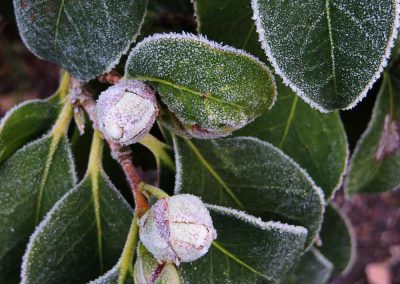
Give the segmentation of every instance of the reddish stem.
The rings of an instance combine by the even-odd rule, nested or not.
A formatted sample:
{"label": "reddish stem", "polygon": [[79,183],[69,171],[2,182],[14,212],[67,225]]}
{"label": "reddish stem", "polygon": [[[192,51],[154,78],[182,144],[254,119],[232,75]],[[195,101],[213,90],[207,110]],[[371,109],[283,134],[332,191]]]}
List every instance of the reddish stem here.
{"label": "reddish stem", "polygon": [[140,190],[141,179],[139,175],[134,166],[132,159],[132,154],[131,149],[127,146],[122,146],[112,141],[108,141],[111,151],[113,157],[121,166],[124,172],[131,189],[134,198],[136,209],[136,213],[139,218],[143,216],[147,211],[150,207],[147,199]]}
{"label": "reddish stem", "polygon": [[121,80],[122,76],[117,71],[113,70],[108,73],[98,76],[98,80],[103,83],[105,83],[112,84],[112,85],[116,84]]}
{"label": "reddish stem", "polygon": [[[123,146],[110,140],[106,139],[110,147],[112,156],[121,166],[124,172],[128,182],[131,188],[135,203],[135,207],[136,213],[139,218],[145,214],[149,208],[149,204],[146,198],[140,190],[139,188],[141,179],[133,163],[131,149],[127,146]],[[72,102],[75,107],[81,107],[85,110],[93,124],[93,129],[98,129],[98,125],[96,111],[96,103],[91,94],[84,88],[82,83],[76,80],[72,80],[70,95]]]}

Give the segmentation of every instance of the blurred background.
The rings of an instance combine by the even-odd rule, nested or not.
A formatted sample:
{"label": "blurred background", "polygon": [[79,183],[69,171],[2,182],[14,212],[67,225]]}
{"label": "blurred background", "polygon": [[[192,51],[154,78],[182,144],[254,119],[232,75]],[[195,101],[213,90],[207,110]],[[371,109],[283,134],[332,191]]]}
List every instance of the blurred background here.
{"label": "blurred background", "polygon": [[[330,284],[400,284],[400,190],[378,195],[359,195],[349,199],[345,198],[341,189],[336,195],[334,201],[351,222],[357,240],[356,259],[352,269],[340,277],[331,280]],[[13,15],[12,0],[1,0],[0,5],[0,118],[13,106],[25,100],[48,97],[56,90],[60,71],[57,65],[38,59],[25,48],[19,36]],[[365,129],[370,118],[377,90],[376,89],[353,110],[340,113],[347,132],[351,152],[359,137]],[[190,29],[194,29],[195,23],[191,13],[173,12],[161,12],[154,18],[159,26],[172,29],[183,24]]]}

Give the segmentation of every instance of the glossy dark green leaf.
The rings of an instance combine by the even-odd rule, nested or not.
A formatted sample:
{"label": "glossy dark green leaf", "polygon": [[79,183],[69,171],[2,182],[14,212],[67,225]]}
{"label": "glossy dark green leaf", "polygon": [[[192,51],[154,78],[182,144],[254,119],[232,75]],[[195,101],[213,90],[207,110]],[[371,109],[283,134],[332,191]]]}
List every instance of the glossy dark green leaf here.
{"label": "glossy dark green leaf", "polygon": [[59,140],[50,135],[42,138],[26,146],[18,151],[0,166],[0,283],[12,275],[19,275],[19,268],[26,245],[35,227],[47,212],[69,189],[75,185],[75,175],[71,152],[66,136],[62,136]]}
{"label": "glossy dark green leaf", "polygon": [[138,242],[138,220],[136,216],[135,216],[132,221],[130,229],[120,258],[115,266],[110,270],[106,273],[95,280],[90,282],[90,284],[139,284],[134,282],[133,267],[133,261],[134,255]]}
{"label": "glossy dark green leaf", "polygon": [[[283,150],[303,167],[323,190],[327,199],[331,197],[335,189],[340,186],[347,159],[347,147],[346,136],[339,115],[335,113],[325,115],[313,109],[301,100],[277,78],[278,96],[277,101],[272,109],[264,113],[249,125],[234,133],[237,136],[252,136],[271,143]],[[252,16],[251,0],[196,0],[194,4],[199,33],[204,34],[211,39],[243,49],[257,56],[266,62],[266,58],[259,42]]]}
{"label": "glossy dark green leaf", "polygon": [[185,13],[192,11],[192,7],[190,1],[184,0],[171,0],[167,1],[163,0],[149,0],[149,10],[153,10],[158,13],[162,12]]}
{"label": "glossy dark green leaf", "polygon": [[339,210],[332,206],[327,206],[325,212],[323,224],[320,232],[320,236],[322,245],[318,249],[334,266],[333,274],[338,275],[349,269],[352,264],[354,255],[355,247],[356,246],[354,237],[352,235],[352,230],[350,224],[344,215],[341,214]]}
{"label": "glossy dark green leaf", "polygon": [[276,71],[292,89],[308,103],[322,111],[330,111],[336,109],[346,109],[354,107],[365,95],[379,77],[385,66],[390,55],[390,51],[397,34],[397,27],[399,23],[399,5],[397,1],[391,0],[338,0],[332,1],[302,0],[288,1],[266,0],[252,0],[253,13],[262,46]]}
{"label": "glossy dark green leaf", "polygon": [[15,12],[20,34],[24,42],[33,53],[44,59],[58,63],[78,79],[87,80],[110,70],[117,64],[120,58],[127,50],[138,34],[146,11],[147,0],[123,0],[115,1],[95,0],[75,2],[67,1],[36,0],[32,1],[20,0],[14,0]]}
{"label": "glossy dark green leaf", "polygon": [[125,74],[128,78],[149,81],[155,86],[169,110],[175,114],[189,134],[198,137],[222,136],[230,133],[231,131],[242,127],[271,107],[274,101],[276,93],[274,80],[268,68],[257,59],[241,50],[221,45],[201,37],[188,34],[166,34],[149,37],[137,45],[129,55]]}
{"label": "glossy dark green leaf", "polygon": [[400,186],[400,175],[399,175],[400,161],[400,80],[397,76],[393,76],[388,72],[385,74],[381,89],[376,102],[371,120],[367,129],[359,141],[354,152],[350,165],[349,173],[347,178],[345,187],[348,194],[351,195],[358,193],[377,193],[395,189]]}
{"label": "glossy dark green leaf", "polygon": [[281,151],[270,144],[254,138],[242,137],[227,139],[218,139],[210,141],[200,140],[191,140],[175,137],[176,164],[177,170],[175,193],[190,193],[201,197],[205,202],[244,210],[265,219],[274,219],[306,227],[309,232],[307,242],[307,247],[313,241],[321,226],[324,203],[323,193],[314,183],[303,169]]}
{"label": "glossy dark green leaf", "polygon": [[287,284],[323,284],[327,283],[332,273],[333,266],[316,248],[312,248],[304,254],[300,259],[296,265],[294,270],[289,277],[284,283]]}
{"label": "glossy dark green leaf", "polygon": [[[101,154],[90,160],[87,175],[79,185],[69,192],[60,200],[56,204],[40,224],[32,236],[25,254],[21,274],[23,283],[80,283],[94,279],[113,267],[120,257],[129,229],[132,216],[132,210],[123,198],[111,183],[101,167]],[[92,143],[95,144],[99,138]]]}
{"label": "glossy dark green leaf", "polygon": [[255,22],[252,19],[253,13],[251,5],[251,0],[237,0],[233,1],[229,0],[197,0],[193,2],[197,23],[197,31],[201,34],[205,35],[210,39],[242,49],[247,51],[261,59],[262,61],[266,62],[267,58],[261,47],[256,30]]}
{"label": "glossy dark green leaf", "polygon": [[0,163],[4,161],[14,153],[18,149],[50,128],[57,118],[58,109],[57,104],[42,100],[35,100],[31,101],[28,101],[18,105],[9,111],[0,123]]}
{"label": "glossy dark green leaf", "polygon": [[334,192],[342,183],[342,177],[345,171],[347,160],[347,146],[346,135],[338,113],[323,114],[313,109],[308,105],[302,101],[288,88],[280,82],[278,84],[278,99],[276,104],[272,110],[265,113],[246,127],[236,132],[234,136],[252,136],[271,143],[282,150],[302,166],[310,175],[313,179],[323,190],[327,200],[333,196]]}
{"label": "glossy dark green leaf", "polygon": [[212,219],[218,235],[216,240],[206,255],[192,263],[182,263],[180,267],[185,283],[213,283],[224,284],[233,283],[237,284],[258,283],[279,283],[288,276],[285,274],[289,271],[303,250],[307,232],[305,228],[273,222],[264,222],[259,219],[239,211],[217,206],[210,206]]}

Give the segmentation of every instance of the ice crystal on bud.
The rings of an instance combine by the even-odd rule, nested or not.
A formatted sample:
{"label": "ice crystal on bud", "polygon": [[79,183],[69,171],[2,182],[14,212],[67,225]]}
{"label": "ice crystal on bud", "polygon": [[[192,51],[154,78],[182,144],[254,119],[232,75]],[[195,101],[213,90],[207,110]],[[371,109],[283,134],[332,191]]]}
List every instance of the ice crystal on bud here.
{"label": "ice crystal on bud", "polygon": [[158,114],[158,109],[156,97],[152,89],[140,81],[127,80],[119,83],[109,88],[105,91],[101,93],[97,103],[97,112],[100,131],[104,134],[106,138],[121,144],[128,145],[137,142],[147,134],[153,125]]}
{"label": "ice crystal on bud", "polygon": [[165,263],[159,264],[154,258],[140,242],[137,249],[137,256],[136,261],[134,267],[134,284],[176,284],[181,283],[181,277],[177,269],[174,264],[170,263]]}
{"label": "ice crystal on bud", "polygon": [[143,244],[153,255],[159,261],[169,261],[178,264],[181,262],[188,262],[196,260],[206,254],[212,242],[217,236],[216,231],[213,226],[212,220],[209,211],[198,197],[188,194],[183,194],[158,200],[146,214],[140,219],[140,239]]}

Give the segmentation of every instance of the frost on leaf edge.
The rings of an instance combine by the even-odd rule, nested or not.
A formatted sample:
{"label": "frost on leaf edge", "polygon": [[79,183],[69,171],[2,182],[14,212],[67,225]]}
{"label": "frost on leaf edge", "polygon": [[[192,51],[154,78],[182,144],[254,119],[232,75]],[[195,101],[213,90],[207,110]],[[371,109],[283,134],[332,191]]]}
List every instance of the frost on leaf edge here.
{"label": "frost on leaf edge", "polygon": [[274,221],[269,221],[265,222],[260,218],[250,215],[243,211],[222,206],[209,204],[206,204],[206,207],[211,210],[226,216],[232,216],[236,218],[241,221],[245,222],[258,228],[263,230],[276,229],[289,232],[299,236],[302,236],[306,239],[308,231],[305,227]]}
{"label": "frost on leaf edge", "polygon": [[[27,48],[30,52],[40,59],[50,62],[52,62],[62,67],[73,75],[78,79],[85,81],[89,81],[99,75],[110,72],[120,61],[123,55],[127,54],[131,46],[136,40],[139,35],[140,35],[142,27],[146,17],[148,0],[142,0],[146,2],[144,11],[143,15],[138,23],[138,30],[128,42],[126,46],[118,53],[116,55],[114,60],[110,60],[110,62],[102,68],[103,70],[96,74],[90,75],[79,73],[81,74],[76,74],[70,71],[63,67],[64,64],[59,63],[61,62],[56,62],[52,60],[51,61],[37,54],[35,50],[29,45],[27,40],[23,33],[19,32],[19,34],[23,43]],[[18,31],[20,31],[20,22],[17,17],[16,21],[17,23]],[[16,0],[13,0],[14,9],[17,9],[16,4]],[[83,77],[82,75],[87,75]],[[54,43],[51,44],[54,45]]]}
{"label": "frost on leaf edge", "polygon": [[[85,182],[89,175],[88,172],[82,179],[80,183],[76,185],[70,190],[54,204],[52,208],[47,212],[45,216],[36,228],[30,237],[24,254],[22,260],[20,279],[21,279],[21,284],[28,284],[29,280],[27,279],[28,275],[28,271],[30,264],[29,260],[30,252],[33,251],[34,242],[38,235],[42,232],[46,225],[51,220],[52,216],[55,212],[59,211],[62,204],[69,196],[78,191],[81,185]],[[122,201],[122,202],[133,215],[133,210],[127,201],[123,197],[121,194],[111,182],[109,178],[102,169],[99,178],[103,178],[110,187],[111,191],[116,194],[117,198]]]}
{"label": "frost on leaf edge", "polygon": [[173,32],[171,33],[164,33],[156,34],[149,36],[145,38],[134,47],[129,54],[125,68],[125,74],[128,74],[128,67],[132,57],[133,57],[138,49],[145,45],[149,43],[153,43],[157,41],[165,39],[194,41],[203,45],[208,48],[240,56],[249,59],[258,65],[269,75],[274,89],[273,91],[271,104],[270,109],[274,106],[277,96],[277,88],[275,80],[273,73],[269,67],[259,59],[246,51],[239,49],[210,40],[204,35],[196,35],[191,33],[183,32],[182,34]]}
{"label": "frost on leaf edge", "polygon": [[0,119],[0,136],[2,132],[8,119],[17,111],[21,108],[27,105],[29,105],[33,103],[50,104],[51,105],[52,103],[47,100],[38,99],[35,99],[31,100],[27,100],[22,102],[18,104],[13,106],[12,108],[8,110],[4,116]]}
{"label": "frost on leaf edge", "polygon": [[[264,40],[265,36],[265,30],[262,25],[258,4],[259,0],[251,0],[251,4],[253,12],[253,19],[256,25],[256,30],[259,36],[259,41],[264,51],[272,65],[275,71],[283,80],[284,84],[288,86],[300,97],[313,108],[318,110],[323,113],[327,113],[334,110],[326,109],[306,96],[305,93],[288,78],[281,69],[273,55],[269,44]],[[398,30],[400,26],[400,0],[393,0],[395,7],[395,15],[390,38],[379,66],[363,91],[346,107],[342,110],[348,110],[354,108],[361,100],[365,98],[368,92],[373,86],[375,82],[379,79],[390,58],[391,52],[398,34]]]}
{"label": "frost on leaf edge", "polygon": [[[227,138],[222,138],[221,140],[225,139],[228,140],[244,140],[256,142],[276,151],[279,154],[288,160],[293,166],[299,170],[301,174],[305,177],[318,196],[320,201],[321,217],[318,223],[315,236],[310,242],[310,243],[306,248],[306,250],[310,248],[318,237],[318,232],[322,229],[323,215],[325,213],[325,209],[326,203],[324,193],[320,187],[316,185],[312,178],[309,175],[299,164],[286,154],[282,150],[267,142],[254,137],[240,136],[241,137]],[[174,194],[179,194],[182,189],[182,174],[183,170],[179,146],[178,145],[176,136],[174,134],[173,139],[175,158],[176,171],[175,178]]]}

